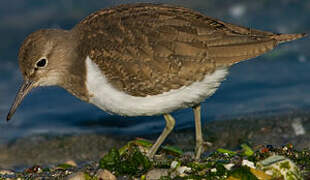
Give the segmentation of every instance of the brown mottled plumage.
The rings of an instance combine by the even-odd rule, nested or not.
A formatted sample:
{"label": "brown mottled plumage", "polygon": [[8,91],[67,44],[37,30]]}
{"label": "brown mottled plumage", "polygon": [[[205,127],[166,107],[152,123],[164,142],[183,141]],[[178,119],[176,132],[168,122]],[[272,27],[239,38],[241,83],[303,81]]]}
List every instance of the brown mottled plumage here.
{"label": "brown mottled plumage", "polygon": [[167,5],[143,4],[135,4],[131,5],[123,5],[95,12],[84,19],[71,30],[39,30],[27,37],[20,49],[19,56],[19,63],[24,79],[24,83],[19,91],[7,117],[9,120],[27,93],[33,88],[38,86],[55,85],[61,86],[80,99],[97,105],[99,108],[123,115],[145,115],[164,114],[166,122],[166,127],[147,155],[152,158],[161,144],[174,127],[175,121],[173,117],[168,114],[174,110],[191,106],[194,110],[196,130],[196,159],[199,159],[203,149],[203,143],[200,120],[200,102],[214,93],[227,73],[227,69],[235,63],[258,56],[272,49],[280,43],[297,39],[306,35],[304,34],[278,34],[251,29],[227,23],[211,18],[189,9]]}
{"label": "brown mottled plumage", "polygon": [[104,74],[115,87],[122,91],[134,96],[143,96],[160,94],[167,91],[189,85],[194,82],[202,80],[206,74],[213,73],[218,66],[229,66],[240,61],[255,57],[272,49],[280,42],[284,40],[291,40],[302,37],[304,35],[283,35],[246,28],[220,21],[206,16],[194,11],[185,8],[166,5],[142,4],[135,4],[133,5],[124,5],[96,12],[87,17],[76,26],[72,31],[79,31],[80,37],[83,42],[81,49],[83,50],[82,56],[89,55],[92,60],[99,66]]}

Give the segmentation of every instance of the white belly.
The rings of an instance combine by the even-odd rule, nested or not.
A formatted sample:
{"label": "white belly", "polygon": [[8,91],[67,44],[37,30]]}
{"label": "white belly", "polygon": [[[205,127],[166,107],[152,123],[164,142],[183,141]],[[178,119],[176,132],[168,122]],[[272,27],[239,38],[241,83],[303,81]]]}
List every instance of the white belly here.
{"label": "white belly", "polygon": [[188,86],[166,92],[161,94],[143,97],[139,97],[130,95],[118,90],[111,85],[107,80],[96,64],[87,56],[86,63],[87,70],[86,85],[90,97],[89,102],[95,105],[103,110],[108,112],[126,116],[132,116],[153,115],[167,113],[183,108],[190,107],[201,102],[206,98],[213,94],[224,79],[228,72],[225,68],[216,70],[213,74],[206,75],[202,81],[196,82]]}

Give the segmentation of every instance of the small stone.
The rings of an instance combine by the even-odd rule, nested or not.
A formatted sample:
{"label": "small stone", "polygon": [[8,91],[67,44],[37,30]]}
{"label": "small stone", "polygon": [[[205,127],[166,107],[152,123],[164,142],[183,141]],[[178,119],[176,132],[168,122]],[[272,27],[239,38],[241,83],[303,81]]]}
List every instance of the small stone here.
{"label": "small stone", "polygon": [[264,160],[258,162],[257,165],[258,169],[264,171],[266,174],[276,178],[293,179],[302,179],[302,175],[300,170],[294,162],[293,162],[289,159],[282,156],[272,156]]}
{"label": "small stone", "polygon": [[270,149],[265,147],[264,147],[259,151],[262,153],[266,153],[270,151]]}
{"label": "small stone", "polygon": [[225,164],[224,166],[227,170],[231,170],[232,167],[236,165],[232,163],[228,163],[230,164]]}
{"label": "small stone", "polygon": [[191,172],[191,168],[186,166],[182,166],[178,168],[179,173]]}
{"label": "small stone", "polygon": [[149,180],[160,179],[161,176],[168,176],[168,170],[166,169],[153,169],[149,171],[148,171],[146,175],[146,180]]}
{"label": "small stone", "polygon": [[43,172],[43,170],[41,166],[37,165],[34,166],[25,170],[26,173],[38,173],[38,174]]}
{"label": "small stone", "polygon": [[283,156],[282,156],[275,155],[271,156],[259,162],[262,166],[267,166],[275,163],[279,161],[281,161],[287,159]]}
{"label": "small stone", "polygon": [[216,168],[212,168],[210,171],[214,173],[218,172],[217,171],[217,169]]}
{"label": "small stone", "polygon": [[177,168],[177,174],[178,172],[179,176],[183,177],[187,174],[184,173],[189,172],[191,172],[191,168],[189,167],[183,166],[181,166]]}
{"label": "small stone", "polygon": [[85,174],[82,172],[79,172],[72,174],[69,176],[68,176],[67,180],[86,180]]}
{"label": "small stone", "polygon": [[72,160],[69,160],[64,163],[65,164],[70,165],[74,167],[77,167],[77,163],[76,162]]}
{"label": "small stone", "polygon": [[242,162],[242,166],[247,166],[251,168],[255,169],[255,166],[253,162],[247,160],[243,160]]}
{"label": "small stone", "polygon": [[99,180],[116,180],[115,174],[114,176],[110,171],[103,169],[99,169],[96,174],[96,178],[97,176]]}
{"label": "small stone", "polygon": [[0,175],[14,175],[14,172],[10,170],[0,170]]}
{"label": "small stone", "polygon": [[171,169],[173,169],[177,168],[180,164],[178,161],[173,161],[170,166]]}
{"label": "small stone", "polygon": [[66,174],[64,175],[67,175],[71,174],[71,171],[67,170],[66,169],[64,173]]}
{"label": "small stone", "polygon": [[259,180],[271,180],[272,178],[273,177],[269,175],[263,171],[256,169],[250,168],[251,173],[255,175]]}

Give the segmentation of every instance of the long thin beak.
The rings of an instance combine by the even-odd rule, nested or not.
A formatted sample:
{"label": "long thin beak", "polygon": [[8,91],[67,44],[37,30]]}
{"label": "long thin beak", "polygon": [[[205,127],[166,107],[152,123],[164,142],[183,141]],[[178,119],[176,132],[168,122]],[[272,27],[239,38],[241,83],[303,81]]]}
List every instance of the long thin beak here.
{"label": "long thin beak", "polygon": [[11,107],[7,116],[7,121],[9,121],[17,109],[19,105],[22,101],[24,98],[30,91],[34,86],[34,82],[30,80],[25,80],[22,85],[21,88],[20,88],[18,93],[15,98],[14,102]]}

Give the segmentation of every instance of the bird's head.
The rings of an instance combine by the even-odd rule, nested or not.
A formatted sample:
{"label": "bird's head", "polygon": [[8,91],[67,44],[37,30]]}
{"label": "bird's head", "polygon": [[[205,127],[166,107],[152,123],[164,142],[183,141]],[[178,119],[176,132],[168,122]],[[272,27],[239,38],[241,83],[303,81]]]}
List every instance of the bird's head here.
{"label": "bird's head", "polygon": [[43,86],[60,85],[66,72],[66,67],[70,65],[69,61],[64,60],[71,54],[69,46],[70,36],[71,36],[69,31],[52,29],[46,30],[39,30],[29,35],[24,41],[19,51],[18,60],[19,58],[19,67],[22,74],[24,80],[22,85],[8,114],[7,119],[8,121],[10,119],[25,96],[34,88],[39,86]]}

